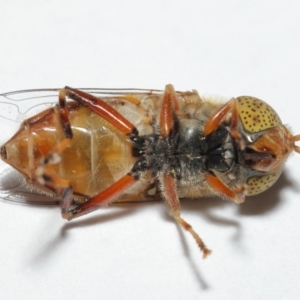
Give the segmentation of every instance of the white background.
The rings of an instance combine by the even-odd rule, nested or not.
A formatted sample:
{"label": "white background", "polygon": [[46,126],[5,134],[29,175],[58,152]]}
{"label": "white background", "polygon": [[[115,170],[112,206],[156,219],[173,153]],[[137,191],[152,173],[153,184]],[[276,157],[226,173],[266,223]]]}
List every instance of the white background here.
{"label": "white background", "polygon": [[[216,198],[184,202],[182,214],[190,222],[214,253],[204,261],[193,239],[181,230],[168,215],[163,203],[155,203],[109,207],[84,218],[68,223],[60,218],[59,207],[40,207],[16,205],[0,200],[0,299],[284,299],[300,299],[300,156],[295,154],[288,161],[283,175],[273,188],[259,196],[248,198],[245,204],[238,206]],[[134,87],[163,89],[165,84],[173,83],[177,90],[197,89],[201,93],[217,94],[227,96],[252,95],[265,100],[279,113],[284,123],[288,123],[295,133],[300,133],[299,94],[300,72],[300,9],[298,1],[140,1],[136,0],[128,1],[5,1],[0,2],[0,93],[27,88],[62,87],[66,85],[77,87]]]}

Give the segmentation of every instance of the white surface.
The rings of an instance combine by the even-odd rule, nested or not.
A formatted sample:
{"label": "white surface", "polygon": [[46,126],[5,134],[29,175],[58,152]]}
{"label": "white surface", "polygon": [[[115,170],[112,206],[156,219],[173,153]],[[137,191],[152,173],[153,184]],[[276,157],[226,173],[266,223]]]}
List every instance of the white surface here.
{"label": "white surface", "polygon": [[[300,299],[300,200],[300,155],[293,155],[288,162],[283,176],[271,190],[254,198],[250,198],[241,207],[216,199],[184,202],[182,215],[190,222],[214,253],[204,261],[192,238],[181,231],[167,215],[163,203],[127,205],[105,209],[68,224],[60,218],[59,208],[23,206],[0,201],[0,299],[284,299]],[[54,1],[1,1],[0,12],[0,92],[32,88],[72,86],[77,87],[124,87],[163,88],[166,83],[173,83],[178,90],[198,89],[200,93],[220,94],[226,96],[252,95],[265,100],[279,112],[283,121],[291,125],[295,133],[300,133],[299,101],[300,63],[300,25],[298,1],[133,1]]]}

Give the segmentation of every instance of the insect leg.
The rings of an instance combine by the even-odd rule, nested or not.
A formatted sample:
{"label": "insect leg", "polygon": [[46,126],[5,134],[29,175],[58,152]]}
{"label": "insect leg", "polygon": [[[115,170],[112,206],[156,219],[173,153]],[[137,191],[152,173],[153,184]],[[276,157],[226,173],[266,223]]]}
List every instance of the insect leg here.
{"label": "insect leg", "polygon": [[199,247],[203,253],[203,258],[207,257],[211,252],[206,246],[203,241],[200,237],[194,230],[191,225],[186,222],[180,215],[181,211],[180,203],[176,191],[176,185],[174,180],[170,174],[165,173],[160,176],[159,180],[161,185],[162,194],[166,203],[169,207],[171,215],[174,217],[178,224],[179,224],[192,235]]}
{"label": "insect leg", "polygon": [[73,138],[73,134],[71,126],[69,119],[69,112],[67,107],[66,98],[66,91],[63,89],[59,91],[59,113],[60,119],[65,137],[67,139],[71,139]]}
{"label": "insect leg", "polygon": [[113,108],[102,100],[92,95],[82,91],[68,87],[65,87],[64,91],[65,91],[67,97],[78,102],[84,106],[89,108],[97,114],[105,119],[117,128],[122,132],[127,135],[137,135],[138,132],[135,126],[128,120]]}
{"label": "insect leg", "polygon": [[66,102],[66,95],[65,90],[60,90],[59,95],[59,101],[58,112],[63,131],[65,138],[46,156],[40,161],[40,164],[36,171],[37,181],[41,184],[51,189],[63,189],[63,198],[61,206],[63,211],[67,210],[70,206],[72,202],[73,198],[73,191],[68,180],[63,179],[55,175],[49,174],[45,170],[48,165],[55,164],[59,163],[60,159],[60,154],[70,145],[73,134],[70,122],[69,121],[69,113]]}
{"label": "insect leg", "polygon": [[244,146],[244,143],[237,130],[238,122],[238,117],[239,119],[237,105],[238,104],[237,99],[233,98],[224,105],[213,115],[209,118],[205,125],[203,134],[205,137],[207,136],[217,129],[218,126],[225,115],[231,111],[232,114],[231,119],[231,123],[230,130],[231,134],[236,140],[240,145],[243,150]]}
{"label": "insect leg", "polygon": [[[134,174],[128,173],[116,182],[106,189],[95,196],[89,199],[84,203],[79,205],[75,208],[69,211],[66,211],[62,214],[63,218],[70,220],[74,218],[78,217],[91,212],[95,210],[112,202],[125,191],[133,185],[138,179]],[[67,190],[65,194],[67,202],[67,198],[70,198],[70,194]]]}
{"label": "insect leg", "polygon": [[173,85],[169,84],[170,85],[166,85],[162,105],[160,116],[160,125],[161,133],[163,137],[167,137],[170,133],[172,128],[173,128],[173,123],[174,113],[175,113],[179,114],[180,112],[179,104],[176,93],[174,89]]}
{"label": "insect leg", "polygon": [[[73,134],[71,126],[69,119],[69,112],[67,107],[66,96],[66,92],[63,88],[59,93],[59,113],[60,119],[65,137],[65,141],[69,141],[70,144],[72,137],[73,139]],[[62,196],[62,200],[61,205],[62,215],[67,212],[67,211],[71,205],[73,200],[73,190],[69,182],[65,180],[66,182],[64,186],[60,185],[63,189]]]}
{"label": "insect leg", "polygon": [[[204,258],[211,253],[197,233],[193,230],[192,226],[185,221],[180,215],[181,208],[180,207],[180,203],[176,192],[176,188],[175,181],[169,173],[163,173],[159,178],[159,182],[161,187],[161,191],[167,205],[169,206],[170,212],[177,222],[179,224],[192,235],[203,253]],[[162,136],[166,138],[169,136],[173,127],[174,114],[178,115],[181,113],[176,93],[173,86],[169,84],[166,86],[162,106],[160,116],[160,128]]]}
{"label": "insect leg", "polygon": [[[239,145],[241,149],[245,149],[245,144],[237,129],[238,125],[238,118],[239,118],[237,106],[237,100],[233,98],[224,105],[212,116],[208,120],[205,125],[203,135],[207,136],[217,129],[220,123],[227,113],[231,112],[231,117],[230,132],[231,134]],[[237,187],[233,190],[226,185],[216,176],[212,172],[204,174],[206,180],[212,189],[220,195],[225,197],[237,203],[241,203],[244,202],[244,186]]]}
{"label": "insect leg", "polygon": [[[84,203],[79,205],[73,209],[70,209],[72,199],[71,190],[68,188],[64,191],[63,196],[64,198],[62,202],[62,214],[63,218],[70,220],[90,212],[113,201],[126,190],[135,183],[138,178],[135,174],[129,173],[113,184],[108,188],[97,195],[89,199]],[[65,87],[64,92],[66,96],[75,101],[90,109],[100,116],[105,119],[125,134],[134,137],[138,137],[138,131],[134,125],[117,111],[103,100],[92,95],[79,90],[68,87]],[[65,116],[66,115],[62,114],[62,122],[64,125]],[[130,98],[129,101],[136,101],[136,99]],[[62,109],[63,111],[63,104]]]}
{"label": "insect leg", "polygon": [[204,175],[207,182],[213,190],[217,192],[220,196],[225,196],[226,198],[239,204],[245,201],[244,192],[244,188],[242,187],[238,187],[234,190],[231,189],[226,185],[217,177],[214,175],[209,173],[205,173]]}

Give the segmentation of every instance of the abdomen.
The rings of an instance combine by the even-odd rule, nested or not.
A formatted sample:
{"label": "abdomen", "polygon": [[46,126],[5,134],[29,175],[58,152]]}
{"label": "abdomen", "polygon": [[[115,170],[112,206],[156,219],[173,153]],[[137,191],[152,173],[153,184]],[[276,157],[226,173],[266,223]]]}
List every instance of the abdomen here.
{"label": "abdomen", "polygon": [[[61,160],[58,164],[52,165],[47,165],[45,170],[49,175],[53,174],[69,181],[74,191],[75,196],[91,197],[108,187],[114,182],[120,178],[130,170],[136,159],[131,155],[131,143],[127,141],[126,136],[121,133],[104,119],[96,115],[89,109],[76,105],[73,103],[69,103],[69,119],[72,127],[73,137],[70,147],[66,149],[60,154]],[[45,111],[34,117],[25,121],[14,137],[5,145],[6,151],[6,161],[26,176],[31,183],[36,184],[35,170],[39,166],[41,159],[51,152],[64,138],[58,111],[56,107]]]}

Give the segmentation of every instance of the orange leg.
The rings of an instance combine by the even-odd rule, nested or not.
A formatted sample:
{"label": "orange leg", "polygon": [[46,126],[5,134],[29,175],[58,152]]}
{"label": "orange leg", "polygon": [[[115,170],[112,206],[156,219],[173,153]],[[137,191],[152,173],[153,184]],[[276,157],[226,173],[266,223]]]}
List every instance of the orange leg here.
{"label": "orange leg", "polygon": [[70,122],[69,121],[69,112],[67,107],[66,98],[66,91],[62,89],[59,93],[59,111],[60,119],[65,137],[70,139],[73,138],[73,134]]}
{"label": "orange leg", "polygon": [[69,87],[65,87],[65,91],[66,95],[71,99],[76,101],[92,110],[97,114],[105,119],[117,128],[122,132],[127,135],[134,135],[139,134],[135,126],[112,107],[99,98],[87,93],[80,90],[74,89]]}
{"label": "orange leg", "polygon": [[[237,100],[233,98],[229,101],[216,112],[213,116],[209,118],[205,125],[203,136],[207,136],[216,130],[222,120],[227,113],[231,112],[231,117],[230,132],[231,134],[239,145],[241,149],[244,149],[245,144],[237,129],[238,125],[238,119]],[[231,189],[220,180],[214,174],[206,173],[205,176],[207,182],[218,194],[222,195],[226,198],[231,200],[237,203],[241,203],[244,202],[244,196],[243,191],[244,191],[243,187],[238,187],[234,190]]]}
{"label": "orange leg", "polygon": [[58,191],[62,191],[62,201],[61,206],[63,214],[71,206],[73,199],[73,191],[69,181],[59,177],[54,174],[49,174],[47,171],[47,166],[59,163],[61,158],[60,155],[66,148],[70,146],[73,136],[71,125],[69,119],[69,112],[67,107],[66,98],[66,91],[62,89],[59,92],[59,103],[58,110],[61,123],[63,131],[65,138],[52,149],[50,153],[42,159],[41,159],[40,163],[35,172],[36,180],[41,184],[52,190]]}
{"label": "orange leg", "polygon": [[204,174],[206,180],[210,186],[215,191],[220,195],[225,197],[239,204],[245,201],[244,197],[243,190],[242,188],[237,188],[234,190],[231,189],[226,185],[218,178],[216,176],[209,173],[205,173],[207,174]]}
{"label": "orange leg", "polygon": [[203,253],[203,258],[207,257],[211,252],[206,246],[203,241],[200,237],[194,230],[191,225],[186,222],[180,215],[181,211],[180,203],[176,192],[176,185],[174,180],[170,174],[166,173],[165,172],[160,179],[162,194],[164,198],[167,205],[169,206],[170,212],[177,222],[179,224],[192,235],[199,247]]}
{"label": "orange leg", "polygon": [[[59,110],[61,122],[66,139],[70,141],[73,136],[71,126],[68,118],[69,114],[66,103],[66,96],[73,100],[74,100],[87,107],[108,121],[126,135],[132,135],[136,136],[138,132],[134,125],[113,108],[102,100],[92,95],[79,90],[73,89],[69,87],[65,87],[65,89],[61,90],[59,94]],[[130,174],[126,175],[107,189],[90,199],[86,202],[70,210],[73,200],[73,191],[68,181],[53,176],[45,175],[43,172],[41,178],[47,180],[46,184],[56,186],[63,188],[62,201],[61,205],[63,218],[71,220],[72,219],[88,213],[96,209],[113,201],[117,196],[121,194],[136,181],[135,177]],[[56,152],[60,153],[63,150],[58,148]]]}
{"label": "orange leg", "polygon": [[204,131],[203,134],[205,137],[212,133],[212,132],[216,130],[220,123],[227,113],[232,112],[231,123],[231,133],[233,137],[239,140],[241,140],[237,131],[238,119],[237,100],[233,98],[229,101],[217,111],[214,115],[209,118],[205,125]]}
{"label": "orange leg", "polygon": [[[48,165],[56,164],[60,162],[60,155],[66,148],[70,146],[73,135],[72,129],[69,120],[69,113],[66,102],[66,94],[65,90],[60,90],[59,95],[59,105],[58,110],[61,123],[63,131],[65,138],[53,149],[51,151],[48,155],[41,159],[40,163],[35,172],[36,180],[41,184],[47,187],[52,190],[70,190],[72,195],[73,193],[69,181],[61,178],[56,175],[47,173],[46,169]],[[71,206],[71,199],[70,204]]]}
{"label": "orange leg", "polygon": [[[176,190],[176,185],[174,180],[169,173],[164,173],[159,176],[159,180],[161,188],[161,192],[164,199],[169,208],[172,215],[177,222],[179,224],[192,235],[203,253],[204,258],[211,253],[197,233],[193,230],[192,226],[185,221],[180,215],[181,209],[180,204]],[[181,115],[179,104],[176,93],[173,86],[169,84],[166,86],[162,106],[160,116],[160,126],[161,134],[163,138],[168,138],[172,130],[174,121],[174,115]]]}
{"label": "orange leg", "polygon": [[[134,125],[113,108],[102,100],[92,95],[79,90],[73,89],[69,87],[65,87],[65,89],[61,90],[59,94],[59,107],[60,117],[66,140],[71,140],[72,136],[72,131],[68,116],[69,114],[66,103],[66,96],[73,100],[74,100],[87,107],[108,121],[126,135],[138,136],[138,132]],[[75,208],[71,209],[73,198],[73,193],[72,188],[67,181],[51,176],[46,175],[40,171],[42,175],[41,178],[49,180],[49,184],[56,185],[63,188],[62,201],[61,205],[63,218],[70,220],[72,219],[88,213],[115,200],[121,194],[135,183],[137,179],[135,174],[127,174],[108,188],[97,195],[89,199],[84,203],[76,206]],[[63,149],[65,145],[62,145],[61,149],[56,149],[59,154]],[[136,100],[130,98],[131,101]]]}
{"label": "orange leg", "polygon": [[66,204],[63,203],[63,209],[62,214],[63,218],[70,220],[74,218],[78,217],[91,212],[112,202],[134,184],[138,180],[135,176],[129,173],[116,182],[106,189],[95,196],[89,199],[84,203],[69,211],[67,211],[69,201],[71,196],[69,191],[65,191],[65,200]]}
{"label": "orange leg", "polygon": [[179,113],[179,104],[176,93],[174,89],[173,85],[170,84],[166,86],[164,94],[160,116],[160,123],[161,135],[164,137],[170,136],[169,135],[173,127],[173,123],[174,113]]}

